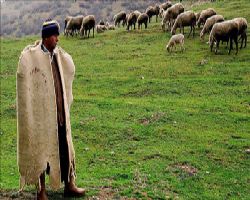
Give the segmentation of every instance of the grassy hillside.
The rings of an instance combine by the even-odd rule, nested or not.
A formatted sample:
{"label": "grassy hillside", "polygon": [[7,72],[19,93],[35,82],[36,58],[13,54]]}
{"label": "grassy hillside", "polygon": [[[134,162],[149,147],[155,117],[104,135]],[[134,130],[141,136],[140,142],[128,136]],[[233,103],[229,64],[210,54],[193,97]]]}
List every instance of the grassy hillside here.
{"label": "grassy hillside", "polygon": [[[250,72],[249,68],[250,54],[250,46],[249,41],[246,49],[239,50],[238,56],[234,55],[234,50],[228,56],[225,45],[221,45],[219,55],[211,53],[205,41],[200,41],[196,30],[196,38],[185,38],[185,53],[175,52],[171,54],[166,52],[165,46],[170,37],[170,33],[163,33],[160,28],[160,22],[156,23],[154,19],[147,30],[126,32],[123,28],[101,34],[96,34],[95,38],[85,39],[60,37],[60,46],[72,55],[76,68],[76,74],[73,86],[74,101],[71,112],[72,131],[77,161],[77,183],[89,190],[86,198],[97,196],[101,199],[119,199],[119,197],[141,199],[249,199],[250,183],[250,116]],[[15,73],[20,53],[25,46],[40,38],[36,36],[17,39],[1,39],[1,163],[0,198],[5,193],[11,194],[18,189],[18,179],[19,175],[16,163],[16,114]],[[213,7],[227,18],[242,16],[250,20],[250,2],[246,0],[237,1],[221,1],[199,5],[192,8],[196,11],[209,7]],[[60,193],[49,191],[49,196],[53,199],[61,199]],[[36,192],[34,187],[26,187],[28,191]]]}

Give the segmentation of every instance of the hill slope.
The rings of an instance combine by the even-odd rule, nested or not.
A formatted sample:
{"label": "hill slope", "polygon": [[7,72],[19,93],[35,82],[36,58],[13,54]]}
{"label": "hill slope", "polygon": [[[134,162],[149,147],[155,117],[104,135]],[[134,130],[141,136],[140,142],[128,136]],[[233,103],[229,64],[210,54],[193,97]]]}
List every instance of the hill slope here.
{"label": "hill slope", "polygon": [[[165,45],[170,37],[169,33],[163,33],[160,29],[160,24],[153,21],[147,30],[126,32],[123,28],[97,35],[91,39],[67,38],[61,36],[60,45],[71,54],[76,66],[76,74],[73,87],[74,101],[71,112],[72,129],[77,161],[77,183],[89,190],[86,198],[97,196],[102,199],[106,198],[113,199],[120,197],[142,199],[166,199],[170,198],[189,199],[249,199],[250,166],[249,157],[250,142],[249,94],[250,72],[249,67],[250,55],[249,44],[235,56],[233,50],[231,56],[227,55],[226,45],[221,45],[219,55],[210,52],[206,42],[200,41],[198,35],[194,38],[186,38],[185,45],[185,52],[168,54],[165,49]],[[19,55],[22,49],[28,44],[39,38],[34,36],[17,39],[1,39],[1,190],[1,195],[9,195],[18,188],[18,170],[16,164],[16,142],[15,73]],[[213,7],[227,18],[242,16],[250,20],[250,3],[246,0],[238,1],[219,1],[213,4],[209,3],[192,8],[197,11],[207,7]],[[50,199],[61,199],[60,193],[49,191]],[[35,191],[33,187],[27,190]]]}

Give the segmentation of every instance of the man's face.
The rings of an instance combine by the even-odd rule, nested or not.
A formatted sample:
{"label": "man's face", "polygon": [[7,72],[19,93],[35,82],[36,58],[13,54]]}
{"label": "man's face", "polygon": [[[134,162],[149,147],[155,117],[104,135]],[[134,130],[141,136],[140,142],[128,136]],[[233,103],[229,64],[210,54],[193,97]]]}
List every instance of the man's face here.
{"label": "man's face", "polygon": [[45,43],[46,41],[46,45],[48,49],[48,50],[53,51],[51,50],[55,49],[56,46],[58,41],[59,41],[59,36],[57,35],[53,35],[51,36],[47,38],[46,37]]}

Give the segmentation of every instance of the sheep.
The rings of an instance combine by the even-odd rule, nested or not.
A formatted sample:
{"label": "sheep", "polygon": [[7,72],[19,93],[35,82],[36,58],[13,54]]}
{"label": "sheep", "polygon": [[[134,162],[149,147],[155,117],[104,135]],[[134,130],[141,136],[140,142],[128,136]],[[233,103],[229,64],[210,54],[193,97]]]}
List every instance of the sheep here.
{"label": "sheep", "polygon": [[196,25],[198,21],[201,13],[201,11],[197,13],[195,13],[196,19]]}
{"label": "sheep", "polygon": [[185,49],[184,46],[184,35],[182,34],[176,34],[178,35],[173,35],[170,39],[167,45],[166,46],[166,50],[170,53],[174,46],[175,48],[176,50],[176,45],[179,44],[181,48],[182,53]]}
{"label": "sheep", "polygon": [[188,11],[184,12],[178,15],[177,19],[176,19],[172,29],[171,32],[172,36],[173,35],[176,33],[176,29],[179,28],[180,28],[180,32],[182,28],[183,31],[182,32],[184,35],[184,27],[186,26],[190,26],[191,29],[189,34],[188,37],[190,36],[191,32],[193,32],[193,36],[194,38],[195,31],[196,17],[194,12],[192,11]]}
{"label": "sheep", "polygon": [[65,33],[68,37],[68,33],[71,33],[72,37],[74,34],[74,32],[79,31],[81,27],[83,19],[83,15],[77,15],[79,16],[71,17],[70,17],[68,22],[67,23],[65,31]]}
{"label": "sheep", "polygon": [[96,24],[96,29],[97,33],[103,33],[106,29],[107,31],[107,29],[106,25],[102,25],[98,24],[97,26]]}
{"label": "sheep", "polygon": [[126,23],[126,13],[123,11],[122,11],[118,13],[113,17],[115,18],[113,18],[115,25],[116,26],[120,27],[120,22],[122,21],[123,28]]}
{"label": "sheep", "polygon": [[99,23],[99,25],[105,25],[105,22],[102,20],[100,20]]}
{"label": "sheep", "polygon": [[162,19],[164,11],[168,9],[168,8],[172,6],[172,3],[168,1],[168,2],[163,3],[159,6],[160,8],[160,9],[159,15]]}
{"label": "sheep", "polygon": [[137,20],[136,16],[137,15],[133,12],[129,14],[127,22],[127,29],[128,31],[130,26],[131,26],[131,30],[133,25],[134,25],[134,29],[135,29],[136,21]]}
{"label": "sheep", "polygon": [[149,19],[149,23],[150,23],[151,17],[155,15],[156,15],[156,23],[157,21],[160,9],[159,5],[154,5],[156,6],[150,6],[146,9],[145,13],[148,15]]}
{"label": "sheep", "polygon": [[137,20],[138,18],[141,13],[140,11],[136,10],[134,12],[136,16]]}
{"label": "sheep", "polygon": [[64,21],[64,35],[68,34],[66,32],[66,28],[68,21],[73,17],[71,16],[67,16]]}
{"label": "sheep", "polygon": [[94,33],[95,23],[95,19],[94,15],[87,15],[87,16],[83,18],[81,27],[80,32],[81,36],[85,35],[84,36],[84,37],[87,36],[87,31],[88,33],[88,37],[89,39],[90,30],[93,29],[93,39],[94,37]]}
{"label": "sheep", "polygon": [[201,25],[204,24],[205,24],[205,23],[207,19],[208,18],[214,15],[216,15],[216,11],[212,8],[207,8],[209,9],[203,10],[201,11],[200,16],[197,22],[198,27],[199,29]]}
{"label": "sheep", "polygon": [[173,23],[175,19],[176,19],[179,14],[184,12],[184,6],[180,3],[176,3],[165,11],[161,24],[162,26],[162,28],[165,32],[167,22],[169,24],[168,29],[172,28]]}
{"label": "sheep", "polygon": [[146,13],[142,13],[142,15],[141,13],[137,19],[138,27],[139,30],[141,26],[141,30],[142,29],[142,25],[144,22],[145,28],[146,29],[147,29],[147,25],[149,18],[147,14]]}
{"label": "sheep", "polygon": [[115,30],[115,25],[109,24],[109,22],[105,22],[107,23],[105,24],[107,29],[110,30]]}
{"label": "sheep", "polygon": [[238,33],[240,37],[241,41],[241,45],[240,50],[243,46],[243,42],[245,41],[244,48],[246,47],[247,40],[247,36],[246,32],[247,28],[247,20],[244,18],[236,18],[232,19],[238,24]]}
{"label": "sheep", "polygon": [[238,25],[236,21],[232,20],[227,20],[229,21],[224,21],[219,23],[215,23],[210,33],[209,40],[210,47],[211,53],[213,48],[214,43],[216,43],[216,47],[215,52],[217,54],[219,46],[220,41],[226,41],[226,42],[230,41],[230,46],[228,54],[230,54],[230,53],[233,48],[233,41],[235,42],[236,46],[236,55],[238,52]]}
{"label": "sheep", "polygon": [[206,20],[206,21],[203,27],[203,28],[200,33],[200,38],[203,39],[204,39],[205,34],[211,31],[212,28],[214,24],[220,22],[224,21],[224,17],[221,15],[214,15],[210,17]]}

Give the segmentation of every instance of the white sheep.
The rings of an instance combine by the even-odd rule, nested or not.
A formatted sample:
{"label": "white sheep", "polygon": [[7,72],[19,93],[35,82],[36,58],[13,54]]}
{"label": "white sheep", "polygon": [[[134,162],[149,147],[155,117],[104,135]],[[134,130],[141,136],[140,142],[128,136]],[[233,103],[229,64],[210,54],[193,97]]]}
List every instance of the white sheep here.
{"label": "white sheep", "polygon": [[185,49],[184,46],[184,35],[182,34],[176,34],[178,35],[173,35],[170,39],[167,45],[166,46],[166,50],[169,52],[171,52],[174,47],[176,50],[176,45],[179,44],[181,48],[182,53]]}
{"label": "white sheep", "polygon": [[65,22],[65,30],[64,32],[67,37],[69,33],[70,35],[71,33],[71,37],[72,36],[80,30],[84,16],[83,18],[83,15],[79,15],[74,17],[73,16],[69,17],[71,16],[66,17]]}
{"label": "white sheep", "polygon": [[211,31],[212,28],[215,23],[218,23],[224,21],[224,17],[221,15],[214,15],[210,17],[206,20],[206,21],[203,27],[203,28],[200,33],[200,38],[203,39],[204,39],[205,34]]}
{"label": "white sheep", "polygon": [[115,25],[111,24],[109,24],[108,20],[105,25],[106,25],[107,30],[115,30]]}
{"label": "white sheep", "polygon": [[107,29],[106,25],[102,25],[98,24],[97,26],[96,24],[96,29],[97,33],[103,33],[106,29],[107,31]]}

